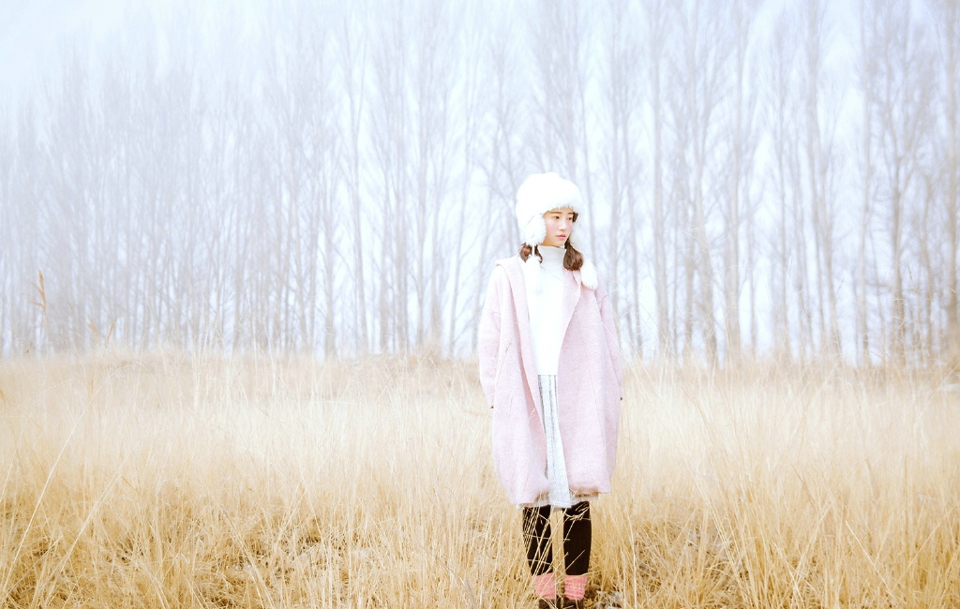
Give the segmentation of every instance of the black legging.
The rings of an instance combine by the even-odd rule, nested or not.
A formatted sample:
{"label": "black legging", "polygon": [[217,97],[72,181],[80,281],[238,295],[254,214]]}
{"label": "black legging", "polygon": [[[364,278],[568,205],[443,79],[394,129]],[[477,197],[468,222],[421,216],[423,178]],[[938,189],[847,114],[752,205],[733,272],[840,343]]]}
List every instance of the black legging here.
{"label": "black legging", "polygon": [[[565,574],[570,575],[583,575],[588,572],[592,535],[592,530],[589,509],[589,502],[583,501],[563,510],[563,546],[565,565]],[[523,533],[527,548],[527,558],[533,576],[542,575],[551,571],[553,559],[550,520],[551,505],[535,508],[523,508]]]}

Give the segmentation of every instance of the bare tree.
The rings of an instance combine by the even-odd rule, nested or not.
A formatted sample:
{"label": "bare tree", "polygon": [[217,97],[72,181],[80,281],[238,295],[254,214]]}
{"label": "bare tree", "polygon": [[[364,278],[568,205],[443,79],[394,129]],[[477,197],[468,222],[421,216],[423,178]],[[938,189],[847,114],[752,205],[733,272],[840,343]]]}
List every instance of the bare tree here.
{"label": "bare tree", "polygon": [[922,164],[919,170],[920,182],[917,195],[920,199],[910,219],[910,232],[917,237],[911,240],[916,267],[913,305],[913,319],[910,345],[920,365],[926,366],[932,363],[939,353],[943,352],[939,337],[943,334],[936,322],[937,313],[945,308],[938,300],[943,291],[941,286],[943,278],[940,269],[944,267],[938,244],[944,242],[937,199],[937,179],[940,168],[934,164]]}
{"label": "bare tree", "polygon": [[[610,203],[610,228],[607,232],[608,258],[607,271],[611,279],[610,293],[617,310],[626,312],[629,328],[628,340],[633,351],[639,353],[642,347],[639,310],[621,297],[620,285],[630,280],[633,288],[632,293],[637,295],[639,288],[640,237],[642,228],[635,212],[639,202],[636,198],[639,167],[635,145],[638,135],[638,117],[640,106],[640,85],[635,67],[639,61],[639,45],[631,26],[636,18],[629,10],[628,4],[622,0],[611,0],[608,4],[608,32],[606,36],[606,54],[604,98],[607,111],[605,139],[607,145],[602,164],[604,176],[610,193],[605,197]],[[633,265],[627,267],[630,277],[622,277],[619,262],[625,256],[627,246],[632,250]],[[629,223],[621,221],[624,216],[630,217]],[[625,228],[624,239],[621,246],[621,233]]]}
{"label": "bare tree", "polygon": [[877,150],[880,160],[879,177],[883,184],[882,196],[886,204],[891,283],[891,322],[889,348],[894,362],[904,364],[907,322],[903,273],[904,237],[907,220],[907,206],[919,169],[919,160],[928,119],[931,91],[929,86],[931,58],[923,43],[926,39],[923,31],[915,27],[908,17],[906,28],[903,24],[904,15],[911,15],[908,1],[879,6],[875,32],[870,33],[870,52],[876,54],[879,80],[872,96],[877,105],[876,114],[879,120],[880,137]]}
{"label": "bare tree", "polygon": [[[455,354],[465,332],[472,332],[477,320],[462,313],[472,312],[469,296],[463,288],[463,279],[468,273],[466,254],[477,249],[480,243],[488,240],[482,231],[471,231],[468,227],[479,226],[477,210],[478,198],[472,195],[474,179],[481,170],[484,148],[480,137],[487,117],[486,112],[491,96],[487,88],[487,76],[481,56],[490,41],[489,32],[478,28],[463,28],[461,37],[463,44],[458,72],[462,75],[458,88],[457,101],[453,106],[463,109],[459,119],[458,140],[459,160],[457,172],[460,185],[456,212],[452,226],[461,231],[465,238],[455,239],[453,244],[438,242],[441,252],[444,246],[452,251],[451,262],[453,266],[451,280],[444,282],[450,299],[446,352],[450,355]],[[465,18],[468,23],[478,22],[486,8],[482,2],[472,2],[466,7]],[[478,215],[486,222],[486,214]]]}
{"label": "bare tree", "polygon": [[876,121],[874,115],[876,102],[873,98],[877,74],[876,57],[868,46],[871,39],[870,33],[876,30],[876,13],[872,8],[872,3],[860,0],[860,29],[859,86],[862,98],[861,107],[861,122],[862,138],[860,151],[861,197],[857,258],[856,317],[857,334],[856,341],[859,362],[863,367],[871,362],[867,295],[867,247],[870,231],[872,201],[875,196],[874,180],[875,164],[873,149],[874,133]]}
{"label": "bare tree", "polygon": [[677,8],[680,36],[680,50],[673,76],[678,97],[672,126],[677,134],[677,161],[675,183],[680,186],[679,194],[687,216],[680,219],[687,233],[684,260],[687,311],[685,317],[684,350],[690,352],[694,322],[702,333],[706,360],[712,365],[719,363],[719,351],[714,308],[714,267],[712,257],[712,238],[708,230],[708,217],[715,204],[710,173],[715,160],[718,119],[715,113],[727,93],[725,87],[731,43],[724,11],[716,4],[699,0]]}
{"label": "bare tree", "polygon": [[344,15],[339,32],[339,52],[342,64],[346,119],[342,121],[341,138],[345,144],[344,174],[346,187],[349,194],[352,243],[354,292],[353,309],[356,317],[357,339],[360,353],[366,353],[370,346],[365,284],[366,278],[364,258],[364,228],[362,198],[363,179],[361,175],[362,145],[361,133],[366,105],[366,84],[368,41],[362,33],[367,11],[360,7]]}
{"label": "bare tree", "polygon": [[582,1],[556,2],[548,0],[537,0],[536,16],[532,18],[531,30],[537,86],[533,90],[533,107],[535,120],[539,122],[537,130],[530,135],[534,155],[537,159],[538,170],[554,170],[578,184],[583,192],[587,211],[587,227],[577,228],[582,232],[586,228],[591,246],[596,243],[594,204],[590,162],[590,143],[588,139],[587,94],[589,35],[589,12]]}
{"label": "bare tree", "polygon": [[730,149],[728,157],[728,192],[725,203],[724,224],[724,311],[727,360],[735,364],[740,360],[742,348],[741,343],[740,313],[741,265],[740,245],[743,213],[746,204],[743,191],[750,187],[742,180],[748,173],[756,143],[752,122],[754,102],[748,81],[748,50],[751,40],[751,31],[756,11],[756,2],[738,0],[734,3],[732,20],[733,36],[733,53],[731,57],[734,80],[731,102],[732,106],[728,140]]}
{"label": "bare tree", "polygon": [[15,245],[19,243],[15,236],[14,231],[19,219],[13,198],[13,178],[15,154],[10,120],[3,111],[0,115],[0,359],[12,348],[12,333],[11,322],[15,305],[9,297],[14,291],[14,268]]}
{"label": "bare tree", "polygon": [[[803,279],[803,274],[791,274],[791,261],[794,257],[794,243],[802,243],[803,225],[794,223],[794,211],[799,194],[793,189],[798,163],[796,86],[793,68],[797,45],[794,37],[793,20],[787,13],[781,13],[770,38],[769,60],[766,66],[766,105],[772,151],[769,180],[773,187],[775,228],[769,235],[772,314],[771,327],[774,340],[773,349],[776,359],[788,362],[792,357],[790,339],[795,327],[791,322],[791,310],[796,309],[798,321],[803,317],[803,283],[795,290],[796,300],[791,298],[790,285],[796,287],[793,276]],[[799,306],[790,307],[793,301]]]}
{"label": "bare tree", "polygon": [[10,314],[11,339],[17,351],[25,353],[42,353],[45,349],[43,328],[45,319],[46,300],[45,295],[33,289],[45,261],[38,247],[27,248],[24,244],[41,244],[44,238],[41,218],[48,194],[49,184],[45,179],[43,153],[40,146],[38,111],[34,101],[28,99],[18,111],[15,148],[16,154],[14,180],[11,196],[13,213],[17,219],[16,238],[12,243],[21,247],[8,262],[14,266],[11,278],[11,292],[5,296],[5,301],[19,304]]}
{"label": "bare tree", "polygon": [[450,103],[453,90],[454,70],[453,58],[457,50],[454,45],[455,25],[449,14],[450,8],[439,0],[423,0],[419,7],[410,83],[416,133],[415,160],[415,192],[414,223],[417,242],[414,280],[417,317],[415,345],[419,348],[427,347],[430,351],[438,351],[442,343],[442,295],[448,271],[445,240],[441,237],[441,227],[447,222],[442,213],[449,191],[452,122]]}
{"label": "bare tree", "polygon": [[[651,153],[652,179],[652,233],[654,284],[658,333],[658,355],[665,360],[675,354],[675,345],[672,339],[668,280],[667,231],[668,221],[664,179],[665,165],[663,137],[666,112],[662,90],[667,54],[666,42],[669,36],[668,28],[670,23],[666,0],[647,0],[643,3],[645,30],[645,63],[647,67],[649,99],[651,114],[652,149]],[[639,293],[639,282],[634,280],[634,295]]]}
{"label": "bare tree", "polygon": [[943,134],[945,152],[942,171],[945,183],[944,203],[947,249],[944,281],[946,292],[946,336],[948,360],[953,367],[960,365],[960,301],[958,297],[958,209],[960,205],[960,127],[957,122],[960,111],[960,32],[960,5],[954,0],[930,0],[929,5],[933,15],[936,28],[943,82],[942,92],[939,98],[940,114],[945,124],[939,129]]}
{"label": "bare tree", "polygon": [[823,353],[835,357],[839,355],[840,345],[834,265],[836,211],[832,183],[836,170],[832,150],[836,117],[829,109],[839,107],[837,103],[825,103],[822,99],[827,84],[823,66],[827,32],[825,11],[827,5],[821,0],[802,3],[803,30],[804,74],[802,89],[804,104],[802,135],[806,164],[807,195],[810,201],[810,215],[815,257],[815,273],[819,335],[819,347]]}
{"label": "bare tree", "polygon": [[87,54],[75,43],[63,49],[60,80],[48,87],[43,104],[49,117],[44,129],[45,153],[39,163],[45,166],[50,186],[49,197],[39,209],[41,223],[48,236],[40,251],[47,260],[44,287],[47,309],[46,329],[50,345],[57,350],[87,349],[93,346],[102,328],[108,325],[114,284],[120,283],[115,262],[120,246],[115,225],[117,207],[107,198],[111,183],[112,150],[103,103],[98,98],[90,77],[91,71]]}
{"label": "bare tree", "polygon": [[407,142],[411,139],[410,105],[406,82],[409,58],[408,42],[405,18],[406,6],[402,2],[392,6],[379,17],[377,43],[374,47],[372,61],[373,76],[370,115],[372,143],[379,181],[377,192],[380,203],[374,227],[380,239],[376,273],[380,280],[377,291],[380,351],[408,351],[411,345],[409,336],[408,287],[410,245],[407,241],[408,230],[393,230],[389,227],[409,227],[412,221],[405,206],[406,197],[411,193]]}
{"label": "bare tree", "polygon": [[481,164],[484,203],[487,211],[480,217],[490,237],[481,239],[477,251],[480,266],[474,284],[472,303],[472,346],[477,344],[477,327],[488,277],[493,268],[492,259],[504,257],[520,246],[520,236],[514,213],[514,194],[525,176],[527,167],[522,163],[523,88],[524,76],[520,69],[523,64],[519,59],[519,53],[515,9],[507,8],[493,23],[484,55],[484,70],[490,97],[489,112]]}

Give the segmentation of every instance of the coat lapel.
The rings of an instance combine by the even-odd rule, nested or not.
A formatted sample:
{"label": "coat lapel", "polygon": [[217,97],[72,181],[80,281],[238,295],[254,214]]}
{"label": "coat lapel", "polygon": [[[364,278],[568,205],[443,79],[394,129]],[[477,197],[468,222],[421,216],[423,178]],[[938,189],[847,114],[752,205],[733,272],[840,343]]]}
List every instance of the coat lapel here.
{"label": "coat lapel", "polygon": [[563,287],[563,292],[561,306],[562,315],[561,320],[562,335],[565,339],[567,330],[575,310],[576,306],[580,299],[581,285],[580,275],[579,271],[575,271],[566,275]]}
{"label": "coat lapel", "polygon": [[533,349],[528,303],[525,283],[522,266],[523,264],[517,256],[504,261],[502,265],[508,271],[507,275],[510,282],[520,339],[519,351],[524,377],[534,402],[535,408],[542,422],[543,415]]}

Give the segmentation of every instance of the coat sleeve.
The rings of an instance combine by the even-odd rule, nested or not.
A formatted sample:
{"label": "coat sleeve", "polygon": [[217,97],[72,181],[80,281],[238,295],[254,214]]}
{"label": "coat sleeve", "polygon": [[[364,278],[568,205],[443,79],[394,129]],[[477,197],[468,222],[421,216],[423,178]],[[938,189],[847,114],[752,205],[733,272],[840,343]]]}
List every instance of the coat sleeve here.
{"label": "coat sleeve", "polygon": [[500,299],[501,290],[506,279],[505,271],[497,266],[490,278],[485,303],[481,314],[478,331],[478,347],[480,382],[488,404],[493,408],[497,365],[498,363],[500,336]]}
{"label": "coat sleeve", "polygon": [[615,372],[618,384],[618,389],[621,400],[623,399],[623,379],[622,364],[619,339],[614,314],[611,307],[610,300],[605,292],[601,287],[597,294],[600,304],[600,313],[603,324],[605,337],[613,368]]}

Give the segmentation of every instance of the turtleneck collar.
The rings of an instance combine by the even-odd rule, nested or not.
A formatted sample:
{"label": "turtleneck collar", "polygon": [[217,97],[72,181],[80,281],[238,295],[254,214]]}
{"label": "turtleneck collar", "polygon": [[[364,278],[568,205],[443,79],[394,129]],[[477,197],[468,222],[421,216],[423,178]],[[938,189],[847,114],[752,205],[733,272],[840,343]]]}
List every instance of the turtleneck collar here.
{"label": "turtleneck collar", "polygon": [[538,249],[543,259],[542,264],[548,267],[562,267],[563,261],[565,254],[565,248],[541,245],[539,245]]}

